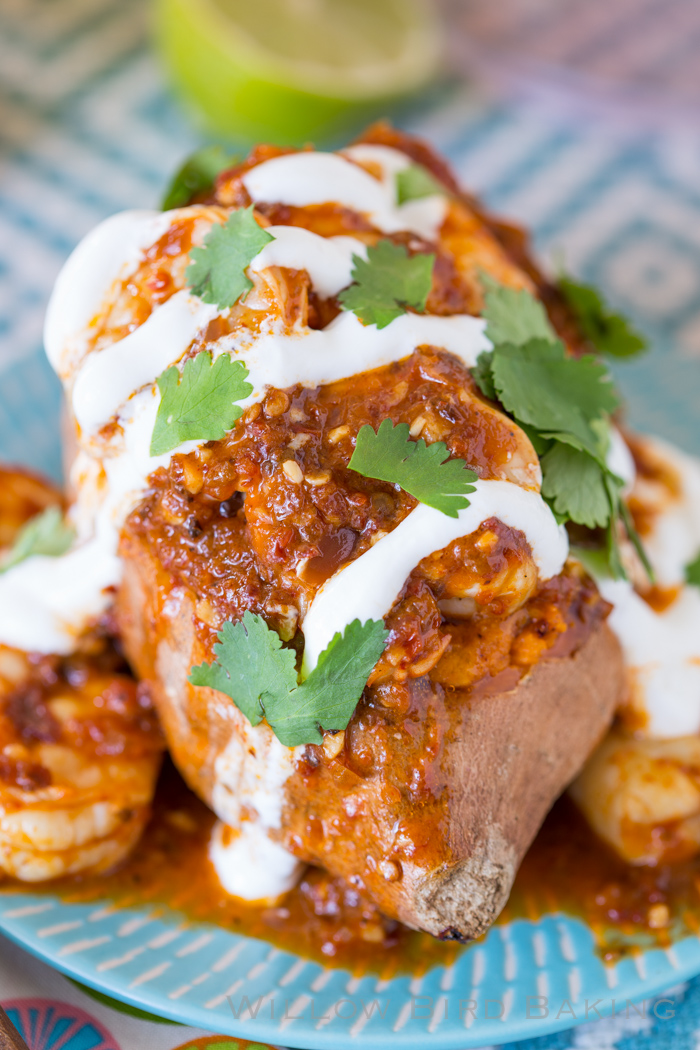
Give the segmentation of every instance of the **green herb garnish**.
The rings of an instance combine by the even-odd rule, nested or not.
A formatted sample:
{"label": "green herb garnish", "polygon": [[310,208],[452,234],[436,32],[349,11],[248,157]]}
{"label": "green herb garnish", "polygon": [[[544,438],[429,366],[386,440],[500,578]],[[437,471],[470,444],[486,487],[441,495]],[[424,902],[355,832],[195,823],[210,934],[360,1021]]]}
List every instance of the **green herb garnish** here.
{"label": "green herb garnish", "polygon": [[607,367],[593,356],[571,357],[556,337],[542,308],[527,292],[504,289],[487,278],[484,315],[494,350],[482,353],[471,374],[484,395],[499,402],[526,432],[540,457],[543,474],[542,492],[559,521],[572,521],[592,529],[598,527],[606,529],[608,566],[613,576],[625,576],[618,543],[618,524],[622,525],[652,579],[651,568],[621,494],[623,482],[609,470],[606,460],[610,437],[610,417],[620,402]]}
{"label": "green herb garnish", "polygon": [[165,211],[185,206],[195,197],[212,189],[218,175],[235,164],[238,158],[228,154],[220,145],[212,145],[198,150],[187,158],[172,178],[166,189],[161,202],[161,209]]}
{"label": "green herb garnish", "polygon": [[31,519],[19,530],[11,547],[0,561],[0,574],[5,571],[34,555],[40,555],[57,557],[65,553],[71,546],[75,537],[75,529],[66,523],[61,508],[57,506],[51,506]]}
{"label": "green herb garnish", "polygon": [[521,347],[507,343],[496,346],[490,357],[492,381],[501,402],[512,415],[535,429],[545,437],[552,437],[585,449],[594,456],[601,453],[601,435],[594,423],[604,420],[619,404],[619,399],[606,367],[590,355],[576,359],[567,355],[563,344],[533,338]]}
{"label": "green herb garnish", "polygon": [[547,341],[555,341],[557,337],[550,323],[543,305],[526,290],[509,288],[500,284],[483,271],[480,276],[484,291],[484,307],[482,315],[487,321],[486,335],[495,346],[504,343],[520,346],[532,339],[543,339]]}
{"label": "green herb garnish", "polygon": [[338,295],[343,310],[352,311],[366,325],[376,324],[377,328],[383,328],[407,311],[408,306],[423,312],[430,291],[435,254],[419,254],[411,257],[404,246],[395,244],[388,240],[382,240],[368,249],[366,261],[357,255],[353,256],[354,267],[352,273],[354,283]]}
{"label": "green herb garnish", "polygon": [[397,203],[400,205],[411,200],[420,199],[430,196],[439,195],[446,196],[449,191],[427,168],[419,164],[413,164],[396,173],[396,193]]}
{"label": "green herb garnish", "polygon": [[264,717],[282,744],[289,747],[322,741],[322,730],[338,731],[346,728],[375,665],[382,653],[389,633],[382,622],[369,620],[362,625],[358,619],[347,625],[342,635],[337,633],[319,658],[317,665],[304,681],[299,683],[294,650],[284,648],[279,637],[260,616],[246,610],[241,621],[225,623],[214,646],[215,662],[192,667],[189,680],[193,685],[210,687],[228,695],[253,725],[259,724]]}
{"label": "green herb garnish", "polygon": [[189,254],[191,260],[185,275],[187,287],[206,303],[214,304],[221,309],[230,307],[253,287],[253,283],[246,273],[246,269],[266,244],[275,239],[257,223],[254,214],[254,205],[233,212],[225,223],[214,225],[205,238],[202,247],[192,249]]}
{"label": "green herb garnish", "polygon": [[472,483],[478,480],[478,474],[466,468],[462,459],[449,459],[450,454],[444,442],[435,442],[428,445],[422,439],[411,441],[408,425],[404,423],[394,426],[390,419],[384,419],[376,432],[369,424],[363,426],[357,436],[356,445],[348,466],[364,476],[396,484],[420,501],[454,518],[458,517],[458,511],[470,505],[464,494],[476,491]]}
{"label": "green herb garnish", "polygon": [[150,456],[157,456],[170,451],[186,440],[210,441],[221,439],[243,412],[236,402],[246,398],[254,388],[246,380],[248,371],[240,361],[233,361],[228,353],[222,353],[213,364],[211,351],[202,351],[186,361],[181,375],[176,366],[171,366],[158,377],[157,383],[161,396],[150,445]]}
{"label": "green herb garnish", "polygon": [[599,353],[620,358],[625,358],[635,356],[647,349],[647,341],[630,323],[625,317],[610,310],[597,289],[589,285],[575,281],[565,276],[558,281],[558,287],[574,314],[586,338]]}
{"label": "green herb garnish", "polygon": [[585,452],[559,442],[553,442],[541,461],[543,475],[542,494],[560,521],[572,520],[591,529],[607,526],[611,515],[609,496],[604,474],[598,462]]}
{"label": "green herb garnish", "polygon": [[695,586],[700,587],[700,551],[696,558],[686,566],[685,573],[685,578],[687,583]]}
{"label": "green herb garnish", "polygon": [[607,415],[619,403],[605,367],[592,357],[577,358],[567,357],[562,344],[533,339],[519,347],[506,343],[480,355],[478,369],[471,370],[473,377],[487,397],[496,397],[531,439],[540,457],[543,474],[542,493],[560,521],[571,520],[590,528],[607,526],[612,516],[617,516],[619,499],[611,506],[610,474],[605,461],[607,441]]}

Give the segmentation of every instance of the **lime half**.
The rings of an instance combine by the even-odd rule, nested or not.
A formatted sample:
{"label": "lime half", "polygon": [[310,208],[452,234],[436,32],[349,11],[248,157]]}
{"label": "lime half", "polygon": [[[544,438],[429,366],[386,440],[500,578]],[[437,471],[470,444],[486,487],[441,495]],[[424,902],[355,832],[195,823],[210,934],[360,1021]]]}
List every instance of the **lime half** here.
{"label": "lime half", "polygon": [[439,26],[431,0],[156,0],[156,29],[159,48],[178,91],[203,114],[210,129],[244,141],[264,139],[282,144],[300,144],[311,139],[321,140],[341,133],[347,126],[379,112],[383,106],[426,85],[438,68],[441,46]]}

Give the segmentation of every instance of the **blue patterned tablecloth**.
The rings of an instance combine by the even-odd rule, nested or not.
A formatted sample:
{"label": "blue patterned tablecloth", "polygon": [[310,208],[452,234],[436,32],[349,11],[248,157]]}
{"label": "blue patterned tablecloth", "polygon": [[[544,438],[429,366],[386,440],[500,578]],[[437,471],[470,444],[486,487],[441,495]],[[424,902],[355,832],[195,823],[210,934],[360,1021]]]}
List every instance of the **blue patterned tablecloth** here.
{"label": "blue patterned tablecloth", "polygon": [[[0,456],[60,475],[58,432],[59,389],[40,349],[43,314],[53,281],[68,252],[91,227],[115,210],[155,205],[167,175],[201,139],[168,93],[146,43],[144,0],[4,0],[0,6]],[[663,435],[700,454],[700,126],[683,119],[638,124],[620,114],[569,114],[536,100],[487,101],[472,88],[458,87],[437,105],[405,123],[448,155],[466,185],[480,192],[492,207],[532,227],[538,252],[549,262],[562,257],[568,269],[602,286],[615,306],[629,313],[651,338],[655,349],[643,359],[617,368],[634,425]],[[517,1044],[520,1050],[691,1048],[700,1045],[700,981],[673,992],[675,1017],[665,1020],[631,1017],[585,1025],[563,1034]],[[129,1045],[157,1046],[145,1030],[140,1042],[135,1021]],[[0,939],[0,954],[8,981],[7,959],[21,955]],[[25,963],[23,973],[42,974]],[[3,971],[0,966],[0,1002],[3,998]]]}

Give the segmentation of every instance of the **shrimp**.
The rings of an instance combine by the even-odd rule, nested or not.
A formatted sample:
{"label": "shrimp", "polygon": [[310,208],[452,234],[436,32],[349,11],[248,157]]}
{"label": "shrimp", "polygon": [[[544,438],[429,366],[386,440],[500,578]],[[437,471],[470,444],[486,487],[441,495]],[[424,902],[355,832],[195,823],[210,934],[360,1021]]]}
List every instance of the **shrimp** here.
{"label": "shrimp", "polygon": [[637,739],[614,729],[607,736],[569,789],[571,795],[593,828],[623,859],[634,864],[658,864],[692,856],[700,850],[700,738],[692,736],[658,740]]}
{"label": "shrimp", "polygon": [[[101,872],[120,862],[136,843],[148,819],[163,748],[161,735],[148,693],[127,674],[107,638],[97,628],[82,639],[78,652],[70,657],[43,656],[0,645],[0,873],[26,882],[37,882],[83,872]],[[0,534],[6,542],[32,512],[60,499],[59,494],[45,486],[31,477],[32,499],[27,501],[28,479],[20,472],[3,471],[2,499],[0,503]]]}

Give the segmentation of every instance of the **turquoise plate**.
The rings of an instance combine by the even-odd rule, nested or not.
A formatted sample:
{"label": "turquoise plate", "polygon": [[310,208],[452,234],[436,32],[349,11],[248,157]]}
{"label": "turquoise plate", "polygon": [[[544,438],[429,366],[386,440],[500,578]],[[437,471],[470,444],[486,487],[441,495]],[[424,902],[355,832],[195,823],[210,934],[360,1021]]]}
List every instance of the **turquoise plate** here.
{"label": "turquoise plate", "polygon": [[[688,937],[667,951],[650,950],[606,968],[595,952],[592,931],[582,922],[558,915],[496,927],[483,941],[463,953],[451,969],[436,968],[420,980],[357,978],[341,970],[328,970],[264,943],[212,927],[159,916],[149,909],[118,910],[111,906],[67,904],[47,894],[0,892],[0,929],[16,942],[83,983],[142,1009],[207,1029],[293,1047],[337,1049],[354,1047],[461,1048],[489,1045],[538,1036],[611,1013],[634,1016],[629,1002],[649,998],[700,972],[700,940]],[[581,276],[612,290],[615,305],[632,312],[654,340],[655,352],[617,368],[635,426],[657,432],[700,455],[697,403],[700,386],[700,269],[697,182],[686,189],[661,168],[672,153],[651,143],[647,155],[624,144],[597,176],[581,171],[582,142],[566,131],[543,142],[543,131],[499,112],[444,135],[440,144],[458,163],[467,183],[480,179],[492,189],[488,200],[498,211],[515,212],[535,224],[539,248],[563,242],[570,251],[566,258]],[[59,472],[58,386],[37,346],[36,353],[5,369],[0,394],[0,455]],[[129,180],[125,189],[94,205],[85,224],[135,202]],[[69,200],[64,240],[52,241],[56,269],[76,239],[76,205]],[[156,107],[147,130],[138,140],[139,151],[162,142]],[[548,162],[556,170],[530,206],[526,191],[546,173]],[[58,213],[53,182],[45,192],[50,230]],[[33,311],[44,303],[49,285],[31,300]],[[651,235],[659,249],[649,260]]]}
{"label": "turquoise plate", "polygon": [[[592,932],[583,922],[555,914],[536,922],[518,921],[493,928],[484,941],[467,949],[450,968],[437,967],[422,978],[355,978],[348,971],[327,969],[263,942],[207,925],[162,918],[149,908],[121,909],[105,904],[68,904],[53,896],[12,891],[0,895],[0,929],[17,943],[84,984],[145,1010],[200,1028],[308,1050],[395,1047],[422,1050],[427,1042],[436,1049],[477,1047],[542,1035],[609,1014],[632,1017],[650,1006],[633,1006],[700,972],[700,939],[688,937],[667,950],[650,950],[606,967],[595,953]],[[662,999],[654,1008],[662,1020],[666,1007]]]}
{"label": "turquoise plate", "polygon": [[[106,900],[102,906],[67,904],[48,894],[0,892],[0,930],[25,948],[85,984],[145,1010],[205,1029],[308,1050],[365,1047],[440,1048],[479,1047],[539,1036],[608,1014],[635,1016],[631,1001],[649,1000],[672,985],[700,973],[700,939],[688,937],[667,951],[650,950],[606,968],[595,952],[593,934],[583,922],[558,915],[496,927],[483,941],[463,953],[452,968],[437,968],[419,980],[401,977],[388,981],[327,969],[261,942],[206,925],[162,917],[149,908],[118,910]],[[655,430],[700,454],[700,432],[697,425],[698,366],[666,351],[658,351],[619,371],[635,426]],[[32,460],[39,466],[58,472],[57,412],[58,386],[42,356],[38,355],[7,374],[0,396],[0,455]],[[656,1008],[662,1021],[664,1004]]]}

